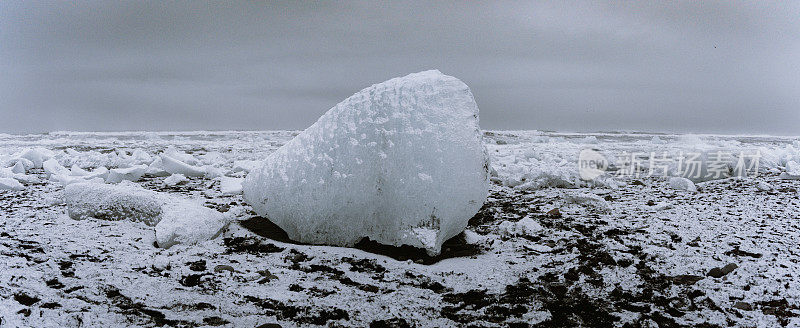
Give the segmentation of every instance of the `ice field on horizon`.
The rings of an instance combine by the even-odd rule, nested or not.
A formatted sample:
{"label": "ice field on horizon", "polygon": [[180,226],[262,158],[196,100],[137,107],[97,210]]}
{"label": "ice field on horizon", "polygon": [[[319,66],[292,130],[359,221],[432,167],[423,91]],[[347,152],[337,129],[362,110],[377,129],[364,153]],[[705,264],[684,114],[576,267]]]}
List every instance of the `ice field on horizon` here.
{"label": "ice field on horizon", "polygon": [[[666,134],[638,132],[566,133],[531,130],[502,131],[484,130],[484,142],[490,155],[491,166],[496,172],[494,177],[511,186],[518,186],[523,178],[529,182],[527,188],[581,186],[576,169],[579,151],[584,148],[598,149],[612,161],[620,154],[676,153],[680,151],[699,151],[720,149],[732,152],[756,150],[760,152],[759,169],[784,172],[791,162],[800,163],[800,136]],[[69,168],[73,165],[83,168],[129,168],[136,165],[150,165],[158,156],[171,148],[194,155],[193,163],[198,167],[215,167],[227,172],[229,176],[243,176],[251,167],[245,168],[250,162],[260,160],[296,136],[300,131],[281,130],[277,131],[196,131],[174,132],[72,132],[62,131],[38,134],[0,134],[0,167],[12,169],[22,151],[44,148],[64,167]]]}

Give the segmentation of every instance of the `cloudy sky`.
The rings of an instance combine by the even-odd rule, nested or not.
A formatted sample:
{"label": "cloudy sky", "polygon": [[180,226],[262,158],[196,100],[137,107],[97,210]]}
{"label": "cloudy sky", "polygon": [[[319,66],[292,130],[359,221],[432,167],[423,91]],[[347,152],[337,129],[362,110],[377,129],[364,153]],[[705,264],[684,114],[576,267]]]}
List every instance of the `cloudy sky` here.
{"label": "cloudy sky", "polygon": [[481,126],[486,129],[527,129],[581,131],[619,130],[800,135],[800,1],[693,2],[492,2],[486,5],[465,1],[429,4],[402,2],[301,3],[297,2],[233,3],[110,1],[79,2],[1,1],[0,14],[0,132],[151,130],[230,130],[303,129],[333,105],[366,86],[400,75],[436,68],[469,84],[481,110]]}

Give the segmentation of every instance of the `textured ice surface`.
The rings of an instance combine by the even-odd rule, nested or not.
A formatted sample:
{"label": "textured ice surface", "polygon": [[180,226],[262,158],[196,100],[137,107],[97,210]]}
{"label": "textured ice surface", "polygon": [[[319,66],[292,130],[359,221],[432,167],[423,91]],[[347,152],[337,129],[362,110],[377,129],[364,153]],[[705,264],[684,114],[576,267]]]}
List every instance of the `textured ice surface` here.
{"label": "textured ice surface", "polygon": [[42,168],[43,162],[49,158],[53,157],[53,152],[47,149],[43,148],[35,148],[33,149],[28,149],[22,152],[22,154],[18,157],[28,160],[32,162],[34,168]]}
{"label": "textured ice surface", "polygon": [[87,179],[96,178],[101,178],[104,180],[108,177],[110,170],[109,170],[105,167],[101,166],[101,167],[96,168],[87,175],[83,176],[83,177]]}
{"label": "textured ice surface", "polygon": [[610,211],[611,207],[609,203],[598,195],[590,193],[582,193],[578,194],[572,194],[567,196],[565,200],[569,203],[575,204],[586,205],[592,207],[601,212]]}
{"label": "textured ice surface", "polygon": [[785,172],[782,172],[779,176],[779,178],[789,180],[800,180],[800,175],[793,175],[789,173]]}
{"label": "textured ice surface", "polygon": [[12,178],[0,178],[0,190],[23,190],[24,186],[18,181]]}
{"label": "textured ice surface", "polygon": [[387,81],[362,90],[332,108],[313,125],[268,157],[262,168],[251,171],[243,185],[245,198],[259,214],[266,216],[286,231],[292,239],[304,242],[343,245],[353,245],[364,237],[389,245],[409,245],[424,248],[431,254],[439,253],[442,242],[461,232],[483,203],[488,191],[488,163],[478,123],[478,108],[468,87],[459,80],[436,71],[426,71]]}
{"label": "textured ice surface", "polygon": [[56,160],[52,158],[43,162],[43,168],[45,172],[48,176],[55,175],[70,175],[69,170],[62,166],[61,167],[60,163]]}
{"label": "textured ice surface", "polygon": [[234,161],[232,171],[235,172],[249,172],[253,170],[258,168],[260,164],[259,163],[258,161],[242,160],[238,161]]}
{"label": "textured ice surface", "polygon": [[76,176],[61,174],[51,175],[49,180],[56,182],[64,186],[75,183],[89,182],[94,183],[104,183],[104,179],[98,177],[94,177],[88,178],[85,176]]}
{"label": "textured ice surface", "polygon": [[786,172],[784,172],[788,175],[795,176],[800,176],[800,163],[797,162],[793,160],[791,160],[786,163],[785,168],[786,166]]}
{"label": "textured ice surface", "polygon": [[140,222],[153,226],[159,222],[161,213],[161,207],[167,200],[164,195],[135,186],[127,184],[113,185],[77,183],[66,186],[64,193],[64,199],[67,205],[69,217],[78,220],[92,218],[114,221],[125,220]]}
{"label": "textured ice surface", "polygon": [[86,176],[90,174],[90,173],[82,168],[76,164],[73,164],[70,170],[70,172],[69,174],[73,176]]}
{"label": "textured ice surface", "polygon": [[165,194],[147,190],[129,183],[123,183],[116,185],[82,183],[68,184],[64,192],[64,197],[70,217],[77,220],[92,218],[115,221],[126,220],[142,222],[150,226],[155,226],[156,241],[159,247],[167,248],[179,243],[190,244],[213,238],[224,228],[228,221],[227,217],[221,213],[192,201]]}
{"label": "textured ice surface", "polygon": [[180,174],[173,174],[168,177],[164,179],[163,183],[167,186],[174,186],[188,182],[188,180],[184,175]]}
{"label": "textured ice surface", "polygon": [[161,208],[161,219],[155,227],[156,242],[159,247],[168,248],[176,244],[193,244],[214,238],[218,236],[229,220],[224,214],[217,211],[200,205],[192,201],[186,200],[178,200],[174,199],[163,204]]}
{"label": "textured ice surface", "polygon": [[181,174],[190,177],[197,177],[204,176],[205,172],[202,168],[191,165],[176,158],[174,158],[168,155],[161,155],[161,162],[165,171],[171,174]]}
{"label": "textured ice surface", "polygon": [[242,185],[243,179],[241,178],[223,177],[219,177],[220,185],[220,190],[223,194],[228,195],[238,194],[242,193]]}
{"label": "textured ice surface", "polygon": [[155,176],[169,176],[170,174],[165,170],[161,157],[158,157],[150,163],[146,171],[146,175],[147,174]]}
{"label": "textured ice surface", "polygon": [[168,146],[164,151],[162,155],[167,156],[174,159],[189,165],[196,165],[201,162],[193,156],[180,151],[174,146]]}
{"label": "textured ice surface", "polygon": [[498,229],[502,234],[507,236],[528,235],[533,235],[545,229],[537,222],[527,217],[516,222],[504,221],[499,225]]}
{"label": "textured ice surface", "polygon": [[683,190],[693,192],[697,191],[695,184],[689,179],[681,177],[670,177],[669,180],[669,184],[671,188],[678,190]]}
{"label": "textured ice surface", "polygon": [[106,182],[111,183],[118,183],[125,180],[130,181],[138,181],[144,174],[148,166],[142,165],[137,165],[127,168],[122,168],[114,169],[110,170],[106,179]]}
{"label": "textured ice surface", "polygon": [[13,165],[12,170],[12,172],[20,174],[25,174],[27,170],[27,169],[23,161],[18,161]]}
{"label": "textured ice surface", "polygon": [[204,173],[204,177],[209,179],[213,179],[221,177],[225,175],[225,171],[223,169],[210,165],[206,165],[202,167],[201,168]]}
{"label": "textured ice surface", "polygon": [[762,181],[761,181],[757,183],[756,188],[760,191],[770,191],[774,189],[774,187],[770,184],[766,182]]}

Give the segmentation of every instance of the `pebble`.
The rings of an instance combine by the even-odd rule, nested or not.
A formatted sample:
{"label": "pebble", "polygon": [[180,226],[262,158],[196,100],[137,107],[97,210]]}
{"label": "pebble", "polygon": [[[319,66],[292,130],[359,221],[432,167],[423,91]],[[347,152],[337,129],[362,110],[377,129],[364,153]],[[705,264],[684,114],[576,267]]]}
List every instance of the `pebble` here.
{"label": "pebble", "polygon": [[746,311],[751,311],[752,309],[752,305],[746,302],[743,302],[739,301],[734,304],[733,307],[734,308]]}
{"label": "pebble", "polygon": [[224,271],[235,272],[234,268],[232,266],[228,265],[218,265],[214,267],[214,271],[215,273],[219,273]]}
{"label": "pebble", "polygon": [[721,268],[719,267],[712,268],[708,273],[707,275],[716,278],[720,278],[734,271],[734,270],[739,267],[734,263],[730,263]]}

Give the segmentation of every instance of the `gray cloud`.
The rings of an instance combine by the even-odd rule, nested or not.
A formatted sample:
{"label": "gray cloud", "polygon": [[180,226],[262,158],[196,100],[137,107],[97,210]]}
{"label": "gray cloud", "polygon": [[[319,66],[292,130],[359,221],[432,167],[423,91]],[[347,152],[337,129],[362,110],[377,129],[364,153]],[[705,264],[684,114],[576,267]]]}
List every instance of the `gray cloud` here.
{"label": "gray cloud", "polygon": [[482,126],[489,129],[612,130],[690,131],[695,132],[798,134],[800,95],[800,4],[792,2],[543,2],[539,3],[395,2],[349,2],[342,4],[283,2],[258,3],[148,2],[11,2],[0,2],[0,78],[0,131],[13,132],[72,130],[301,129],[311,124],[320,114],[359,89],[398,75],[434,68],[464,80],[471,87],[481,109]]}

